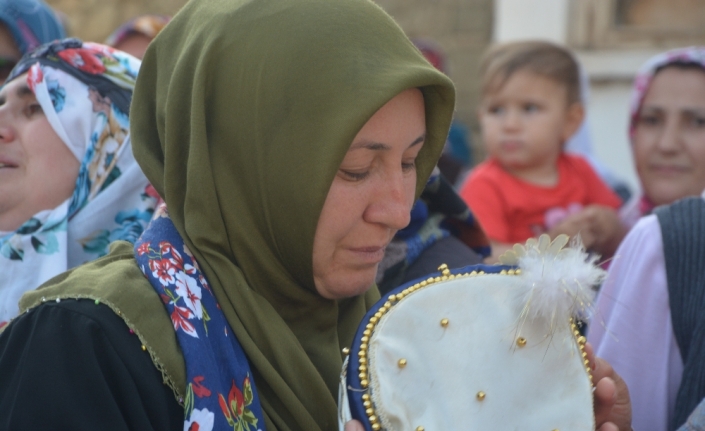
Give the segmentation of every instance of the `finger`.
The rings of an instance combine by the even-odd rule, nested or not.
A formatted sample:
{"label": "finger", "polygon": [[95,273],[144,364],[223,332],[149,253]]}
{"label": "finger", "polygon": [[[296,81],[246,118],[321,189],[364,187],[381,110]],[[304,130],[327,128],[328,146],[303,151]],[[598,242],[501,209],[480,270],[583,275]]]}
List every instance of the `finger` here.
{"label": "finger", "polygon": [[610,422],[608,422],[597,428],[597,431],[619,431],[619,428],[614,424]]}
{"label": "finger", "polygon": [[598,382],[603,378],[608,377],[614,380],[616,374],[611,366],[608,362],[601,358],[595,356],[594,361],[591,362],[593,379],[594,382]]}
{"label": "finger", "polygon": [[364,427],[363,427],[362,423],[356,420],[351,420],[353,421],[350,421],[345,424],[344,431],[364,431]]}
{"label": "finger", "polygon": [[595,386],[593,394],[594,400],[595,421],[598,428],[609,420],[616,401],[617,390],[615,382],[610,377],[605,377],[598,381]]}

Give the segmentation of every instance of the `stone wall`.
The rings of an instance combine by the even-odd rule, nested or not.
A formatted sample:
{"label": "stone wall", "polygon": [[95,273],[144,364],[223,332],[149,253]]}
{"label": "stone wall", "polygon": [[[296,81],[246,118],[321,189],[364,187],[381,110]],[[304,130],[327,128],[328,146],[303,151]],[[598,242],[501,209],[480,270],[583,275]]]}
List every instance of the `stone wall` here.
{"label": "stone wall", "polygon": [[[475,115],[479,87],[478,70],[478,62],[479,58],[490,42],[492,32],[493,0],[377,0],[380,5],[397,20],[410,37],[430,39],[436,42],[446,51],[449,74],[456,84],[458,94],[457,105],[457,117],[477,131]],[[173,14],[185,4],[186,0],[47,0],[49,4],[66,15],[68,19],[70,34],[86,40],[102,41],[120,24],[137,15],[146,13]]]}
{"label": "stone wall", "polygon": [[376,0],[384,9],[397,20],[408,35],[412,38],[421,38],[433,40],[443,48],[447,55],[448,73],[456,85],[457,95],[457,118],[472,128],[475,136],[473,140],[476,157],[474,161],[479,161],[479,157],[482,152],[478,145],[476,112],[479,95],[479,59],[492,40],[493,0]]}
{"label": "stone wall", "polygon": [[68,23],[68,31],[70,36],[75,36],[87,41],[93,41],[102,42],[118,27],[123,23],[136,16],[148,13],[172,15],[178,11],[186,2],[186,0],[44,0],[51,6],[65,15]]}

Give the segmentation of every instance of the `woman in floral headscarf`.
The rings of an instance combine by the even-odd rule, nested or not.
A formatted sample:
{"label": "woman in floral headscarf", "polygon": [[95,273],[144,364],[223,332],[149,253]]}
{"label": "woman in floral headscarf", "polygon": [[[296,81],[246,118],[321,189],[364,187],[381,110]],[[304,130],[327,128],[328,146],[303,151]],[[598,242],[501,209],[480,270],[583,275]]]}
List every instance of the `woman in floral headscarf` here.
{"label": "woman in floral headscarf", "polygon": [[44,46],[24,57],[13,71],[0,94],[0,248],[0,322],[7,321],[18,312],[18,300],[22,294],[63,271],[106,254],[110,242],[119,239],[135,242],[152,215],[155,199],[147,190],[148,182],[133,158],[130,140],[128,113],[139,63],[136,59],[106,46],[67,39]]}
{"label": "woman in floral headscarf", "polygon": [[623,211],[623,219],[630,226],[634,225],[641,216],[650,214],[656,206],[669,204],[685,197],[699,195],[705,187],[705,150],[705,128],[701,125],[705,120],[700,110],[705,106],[705,100],[698,100],[698,94],[688,90],[686,85],[680,95],[666,87],[685,82],[681,78],[698,80],[701,75],[705,78],[705,47],[690,47],[672,50],[653,57],[642,66],[635,79],[630,108],[629,134],[633,149],[636,167],[643,191],[642,196],[632,201]]}
{"label": "woman in floral headscarf", "polygon": [[642,67],[634,86],[630,131],[637,168],[643,188],[643,196],[631,209],[631,221],[636,224],[619,247],[597,300],[596,311],[588,335],[598,355],[607,359],[624,378],[633,394],[634,428],[644,431],[674,429],[683,424],[692,410],[705,396],[705,321],[702,310],[705,305],[705,222],[705,202],[700,196],[705,188],[705,47],[691,47],[666,52],[651,59]]}

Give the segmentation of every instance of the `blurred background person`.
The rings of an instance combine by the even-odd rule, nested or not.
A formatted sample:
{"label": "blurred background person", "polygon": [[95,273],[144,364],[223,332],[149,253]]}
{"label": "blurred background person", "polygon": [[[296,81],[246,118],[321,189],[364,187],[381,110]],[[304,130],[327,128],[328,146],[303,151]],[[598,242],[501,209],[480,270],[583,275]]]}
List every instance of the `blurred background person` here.
{"label": "blurred background person", "polygon": [[643,194],[624,210],[626,221],[632,225],[642,216],[650,214],[656,206],[669,204],[685,197],[699,195],[705,187],[705,47],[692,47],[672,50],[656,56],[644,64],[634,82],[629,118],[629,133],[635,163]]}
{"label": "blurred background person", "polygon": [[42,46],[22,59],[0,91],[0,275],[0,325],[18,313],[18,302],[21,295],[61,272],[106,254],[110,242],[120,239],[135,242],[150,219],[156,198],[132,154],[129,126],[129,107],[140,62],[133,57],[100,44],[84,43],[76,39],[66,39]]}
{"label": "blurred background person", "polygon": [[[455,116],[451,125],[445,147],[442,155],[438,163],[438,168],[445,179],[451,184],[459,186],[461,181],[465,178],[473,163],[469,130],[467,126]],[[441,47],[436,43],[427,39],[416,39],[412,41],[422,53],[427,60],[437,69],[447,75],[449,74],[446,56]]]}
{"label": "blurred background person", "polygon": [[492,244],[492,257],[496,258],[515,244],[548,232],[553,236],[563,233],[574,236],[580,233],[587,248],[603,255],[612,255],[624,233],[616,211],[623,203],[598,176],[587,161],[578,155],[565,153],[565,144],[583,123],[584,111],[580,95],[579,68],[572,54],[562,47],[548,42],[530,41],[501,44],[489,50],[483,62],[482,98],[479,113],[483,141],[490,158],[473,170],[460,193],[478,219]]}
{"label": "blurred background person", "polygon": [[50,7],[40,0],[0,0],[0,86],[4,83],[10,72],[23,55],[42,44],[65,37],[65,32],[58,15]]}
{"label": "blurred background person", "polygon": [[636,224],[619,249],[598,297],[595,315],[588,334],[597,354],[611,362],[617,372],[622,374],[632,393],[635,429],[654,430],[675,429],[683,423],[695,406],[705,395],[705,320],[702,311],[705,306],[705,203],[699,196],[705,188],[705,46],[671,50],[654,57],[643,66],[634,83],[630,128],[637,168],[644,192],[631,218]]}
{"label": "blurred background person", "polygon": [[141,15],[123,24],[117,29],[106,39],[105,44],[113,47],[132,55],[138,59],[142,59],[149,44],[166,25],[172,17],[163,15],[151,15]]}

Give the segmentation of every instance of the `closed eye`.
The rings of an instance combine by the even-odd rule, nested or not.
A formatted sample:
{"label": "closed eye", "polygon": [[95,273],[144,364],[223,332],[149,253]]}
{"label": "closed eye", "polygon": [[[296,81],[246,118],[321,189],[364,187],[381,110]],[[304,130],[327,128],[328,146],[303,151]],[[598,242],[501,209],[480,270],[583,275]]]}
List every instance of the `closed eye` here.
{"label": "closed eye", "polygon": [[43,109],[39,103],[30,103],[25,109],[26,114],[29,118],[30,117],[36,114],[43,113]]}
{"label": "closed eye", "polygon": [[402,169],[404,172],[408,172],[416,169],[416,164],[415,160],[409,163],[402,163]]}
{"label": "closed eye", "polygon": [[356,181],[360,181],[366,179],[369,175],[369,171],[359,172],[355,172],[343,170],[339,170],[347,180],[355,182]]}

